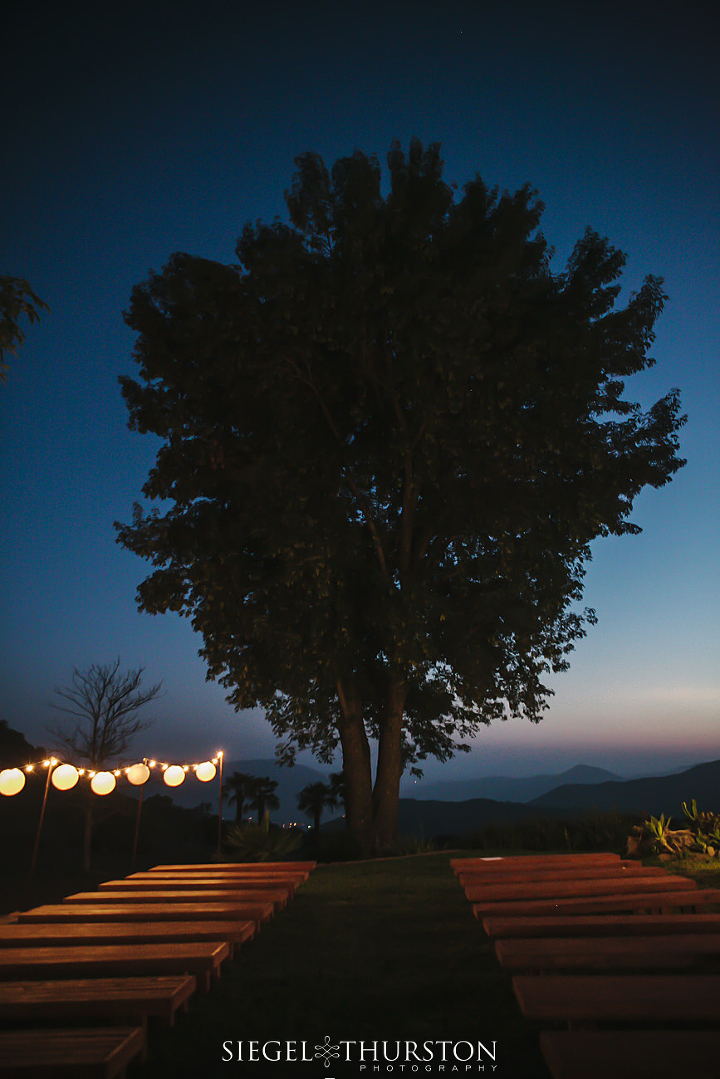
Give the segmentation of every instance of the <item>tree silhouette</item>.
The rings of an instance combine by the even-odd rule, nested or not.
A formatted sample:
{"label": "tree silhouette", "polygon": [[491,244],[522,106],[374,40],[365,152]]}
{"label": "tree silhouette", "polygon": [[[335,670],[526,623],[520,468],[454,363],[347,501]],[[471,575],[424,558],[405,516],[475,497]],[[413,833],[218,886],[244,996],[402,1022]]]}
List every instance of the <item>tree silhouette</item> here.
{"label": "tree silhouette", "polygon": [[297,797],[298,808],[309,816],[313,817],[313,826],[315,833],[319,833],[321,817],[325,808],[335,808],[337,804],[337,796],[331,786],[321,781],[317,781],[309,784],[299,791]]}
{"label": "tree silhouette", "polygon": [[234,804],[236,808],[236,823],[241,824],[244,804],[251,800],[255,792],[258,781],[256,777],[235,771],[225,780],[223,796],[230,805]]}
{"label": "tree silhouette", "polygon": [[267,810],[274,809],[278,809],[280,804],[279,799],[275,792],[278,785],[277,781],[272,780],[268,777],[258,777],[255,782],[255,786],[249,802],[250,807],[256,809],[258,814],[258,824],[261,824]]}
{"label": "tree silhouette", "polygon": [[346,784],[344,772],[330,773],[330,788],[335,801],[336,805],[345,807],[346,797]]}
{"label": "tree silhouette", "polygon": [[389,189],[383,194],[379,161],[358,151],[328,169],[318,154],[302,154],[286,200],[291,222],[246,225],[232,266],[180,253],[133,291],[127,322],[138,335],[135,352],[142,380],[120,379],[132,427],[163,439],[143,494],[165,502],[163,512],[135,507],[132,523],[118,526],[120,542],[155,566],[138,590],[140,609],[188,615],[202,638],[209,676],[221,680],[235,708],[264,707],[286,761],[305,748],[327,762],[342,748],[348,823],[365,850],[392,848],[397,841],[400,779],[430,755],[445,761],[490,721],[515,717],[539,722],[551,696],[546,675],[568,668],[567,656],[595,617],[579,605],[592,540],[637,532],[628,515],[642,488],[663,486],[679,467],[680,394],[674,389],[644,412],[624,395],[626,380],[651,366],[652,329],[665,301],[661,279],[649,275],[624,306],[617,305],[624,255],[589,228],[577,242],[564,269],[556,273],[540,224],[543,206],[530,186],[504,194],[475,177],[458,196],[443,178],[439,146],[412,141],[406,155],[396,142],[388,153]]}
{"label": "tree silhouette", "polygon": [[19,322],[23,314],[32,325],[39,317],[39,309],[48,310],[47,306],[34,292],[26,280],[9,276],[0,276],[0,382],[6,382],[8,367],[4,361],[7,354],[15,354],[26,338]]}
{"label": "tree silhouette", "polygon": [[[144,667],[121,672],[119,656],[113,663],[93,664],[83,672],[74,667],[70,686],[56,687],[55,693],[65,704],[52,703],[53,708],[75,718],[74,726],[59,724],[49,726],[48,731],[55,737],[58,749],[69,755],[74,763],[81,763],[91,770],[102,770],[108,762],[121,756],[138,733],[151,725],[154,720],[141,718],[139,712],[159,695],[163,683],[158,683],[145,690],[141,689]],[[85,800],[85,823],[82,865],[87,872],[90,868],[94,798],[88,788]]]}

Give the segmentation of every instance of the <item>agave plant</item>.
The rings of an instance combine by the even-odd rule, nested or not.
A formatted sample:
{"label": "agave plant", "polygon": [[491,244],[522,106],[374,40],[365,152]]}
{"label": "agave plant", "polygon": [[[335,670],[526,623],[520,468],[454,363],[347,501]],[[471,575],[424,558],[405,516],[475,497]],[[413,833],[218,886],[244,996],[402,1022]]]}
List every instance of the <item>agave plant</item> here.
{"label": "agave plant", "polygon": [[259,862],[284,859],[288,854],[298,849],[302,843],[302,835],[297,829],[269,827],[266,815],[262,824],[233,825],[227,829],[224,846],[232,860],[247,862],[255,861]]}
{"label": "agave plant", "polygon": [[689,809],[686,802],[682,803],[683,811],[692,824],[702,831],[710,831],[714,828],[720,826],[720,816],[711,812],[702,812],[698,810],[696,800],[693,798]]}
{"label": "agave plant", "polygon": [[694,833],[695,845],[704,853],[711,856],[720,856],[720,815],[710,812],[702,812],[698,810],[696,800],[693,799],[689,808],[683,801],[683,810],[690,823]]}
{"label": "agave plant", "polygon": [[670,831],[671,817],[665,818],[664,812],[658,819],[651,815],[646,823],[646,827],[653,838],[663,846],[667,847],[667,836]]}

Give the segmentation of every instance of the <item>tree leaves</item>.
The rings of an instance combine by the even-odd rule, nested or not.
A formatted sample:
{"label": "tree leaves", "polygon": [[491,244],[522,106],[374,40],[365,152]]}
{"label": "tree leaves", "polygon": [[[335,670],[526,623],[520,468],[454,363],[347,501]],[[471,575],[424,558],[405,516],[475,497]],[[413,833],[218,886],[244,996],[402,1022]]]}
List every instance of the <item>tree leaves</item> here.
{"label": "tree leaves", "polygon": [[403,740],[406,764],[431,753],[445,759],[484,722],[514,714],[537,722],[547,704],[546,672],[565,669],[567,655],[593,616],[578,611],[584,564],[594,537],[636,531],[628,516],[641,488],[665,484],[678,468],[679,396],[673,390],[646,413],[624,396],[627,378],[652,364],[647,352],[664,299],[661,279],[651,276],[623,309],[617,306],[624,256],[591,229],[577,242],[564,273],[552,274],[547,243],[539,229],[543,205],[529,185],[512,194],[489,188],[476,176],[458,199],[443,178],[439,146],[412,141],[407,156],[395,142],[388,156],[391,188],[383,198],[378,161],[357,151],[328,170],[317,154],[301,154],[286,198],[291,222],[246,225],[238,242],[239,266],[229,267],[179,253],[134,291],[126,321],[136,331],[139,380],[120,379],[132,426],[164,440],[143,493],[171,503],[161,514],[138,511],[131,525],[118,525],[120,541],[157,567],[139,589],[141,608],[183,612],[201,634],[210,677],[220,678],[237,708],[264,707],[278,737],[328,757],[337,743],[344,706],[361,699],[364,731],[378,735],[387,721],[388,693],[404,699]]}

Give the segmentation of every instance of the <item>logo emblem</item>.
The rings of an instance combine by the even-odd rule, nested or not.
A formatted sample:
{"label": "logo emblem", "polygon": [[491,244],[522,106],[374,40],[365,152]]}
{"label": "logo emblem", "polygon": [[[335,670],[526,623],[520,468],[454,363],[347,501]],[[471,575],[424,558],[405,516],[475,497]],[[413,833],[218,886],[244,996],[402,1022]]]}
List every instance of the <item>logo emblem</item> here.
{"label": "logo emblem", "polygon": [[324,1060],[324,1064],[326,1068],[330,1066],[330,1060],[339,1058],[338,1046],[331,1046],[329,1036],[326,1036],[323,1044],[315,1046],[316,1051],[315,1056],[316,1059],[320,1058]]}

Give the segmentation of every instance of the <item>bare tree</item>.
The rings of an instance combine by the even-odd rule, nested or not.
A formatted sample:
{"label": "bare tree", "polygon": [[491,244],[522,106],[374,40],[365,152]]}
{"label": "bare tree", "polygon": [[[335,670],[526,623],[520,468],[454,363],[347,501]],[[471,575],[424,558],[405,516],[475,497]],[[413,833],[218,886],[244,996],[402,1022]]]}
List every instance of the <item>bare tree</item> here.
{"label": "bare tree", "polygon": [[[83,672],[74,667],[71,684],[64,687],[56,687],[55,692],[64,703],[53,703],[52,707],[78,719],[73,729],[59,723],[47,729],[57,740],[59,750],[63,749],[77,762],[85,764],[92,770],[101,770],[107,762],[120,756],[139,732],[149,727],[154,720],[141,718],[137,713],[159,695],[163,683],[155,684],[144,690],[140,688],[145,667],[120,672],[120,657],[112,663],[92,665]],[[84,869],[89,872],[94,802],[92,796],[87,796],[85,806]]]}

